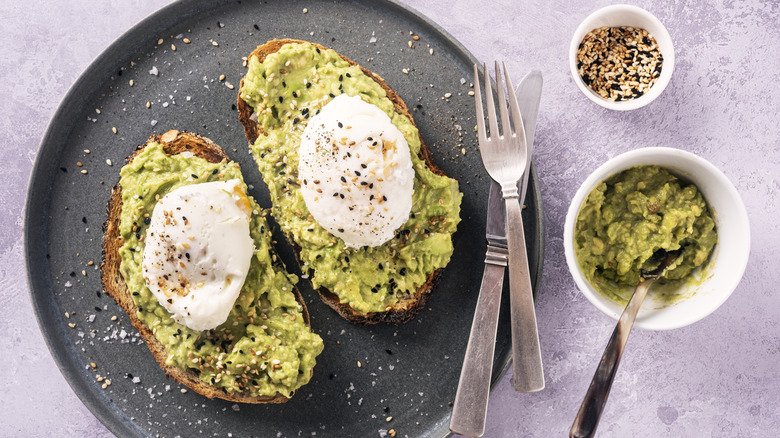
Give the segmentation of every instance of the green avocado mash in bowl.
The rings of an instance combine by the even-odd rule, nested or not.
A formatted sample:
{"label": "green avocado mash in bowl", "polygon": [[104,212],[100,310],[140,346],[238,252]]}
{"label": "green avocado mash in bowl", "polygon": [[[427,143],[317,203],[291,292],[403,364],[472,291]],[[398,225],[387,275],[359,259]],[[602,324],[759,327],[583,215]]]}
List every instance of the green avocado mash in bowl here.
{"label": "green avocado mash in bowl", "polygon": [[699,320],[719,307],[738,284],[746,265],[749,252],[749,225],[743,203],[735,188],[721,172],[707,161],[693,154],[670,148],[645,148],[623,154],[610,160],[594,172],[582,185],[573,199],[567,215],[564,231],[564,245],[568,265],[577,285],[589,301],[606,314],[618,319],[639,281],[641,270],[651,270],[657,262],[652,256],[658,250],[673,251],[681,248],[682,253],[652,288],[644,302],[636,322],[639,327],[658,330],[681,327]]}

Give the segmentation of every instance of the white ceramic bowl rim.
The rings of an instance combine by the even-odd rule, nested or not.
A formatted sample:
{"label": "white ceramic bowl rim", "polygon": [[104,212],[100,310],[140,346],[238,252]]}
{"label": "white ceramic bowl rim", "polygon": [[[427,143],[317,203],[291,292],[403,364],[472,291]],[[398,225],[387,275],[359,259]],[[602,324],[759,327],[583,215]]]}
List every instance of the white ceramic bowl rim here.
{"label": "white ceramic bowl rim", "polygon": [[750,228],[746,210],[740,196],[733,185],[723,173],[708,161],[690,152],[666,147],[650,147],[634,150],[614,157],[595,170],[582,184],[573,198],[567,214],[564,229],[564,248],[568,267],[578,287],[589,301],[602,312],[617,320],[622,312],[623,307],[611,301],[596,291],[585,278],[581,271],[574,252],[573,233],[575,221],[581,206],[593,187],[610,176],[634,166],[654,164],[667,168],[678,176],[695,184],[710,205],[718,234],[718,240],[707,268],[709,278],[690,288],[696,292],[689,297],[662,308],[651,308],[646,301],[636,320],[635,326],[645,329],[662,330],[677,328],[692,324],[713,312],[727,299],[740,282],[748,261],[750,248]]}
{"label": "white ceramic bowl rim", "polygon": [[[595,11],[584,20],[575,31],[570,44],[569,63],[572,76],[579,89],[592,101],[605,108],[616,110],[633,110],[647,105],[659,96],[669,83],[674,69],[675,59],[672,39],[664,25],[652,13],[633,5],[618,4],[605,7]],[[579,45],[587,33],[603,26],[615,27],[620,26],[629,26],[646,29],[656,40],[664,58],[662,70],[658,80],[647,93],[638,98],[618,102],[605,99],[600,96],[584,83],[577,70],[577,53]]]}

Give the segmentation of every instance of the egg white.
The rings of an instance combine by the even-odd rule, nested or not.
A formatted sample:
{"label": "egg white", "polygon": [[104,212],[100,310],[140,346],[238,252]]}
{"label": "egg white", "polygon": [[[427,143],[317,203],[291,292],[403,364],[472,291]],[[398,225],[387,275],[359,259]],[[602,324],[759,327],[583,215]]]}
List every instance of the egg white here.
{"label": "egg white", "polygon": [[303,133],[299,153],[299,175],[304,201],[314,220],[332,234],[341,238],[347,247],[378,246],[393,238],[398,228],[407,222],[412,205],[414,177],[409,146],[403,135],[383,111],[355,96],[339,95],[322,108],[321,112],[310,120]]}
{"label": "egg white", "polygon": [[249,233],[251,211],[241,180],[233,180],[187,185],[171,191],[158,201],[154,208],[146,235],[142,267],[146,284],[162,306],[172,314],[175,321],[197,331],[212,329],[225,322],[246,278],[255,246]]}

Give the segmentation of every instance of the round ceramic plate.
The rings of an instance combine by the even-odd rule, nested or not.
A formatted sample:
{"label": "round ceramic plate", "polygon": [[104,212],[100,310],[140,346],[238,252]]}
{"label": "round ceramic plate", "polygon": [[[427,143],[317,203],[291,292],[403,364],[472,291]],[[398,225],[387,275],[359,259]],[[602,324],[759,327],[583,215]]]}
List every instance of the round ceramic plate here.
{"label": "round ceramic plate", "polygon": [[[474,57],[442,29],[409,8],[387,1],[191,1],[175,2],[136,25],[99,56],[72,87],[52,119],[42,141],[30,182],[25,217],[26,260],[30,290],[39,323],[57,364],[78,396],[111,431],[120,436],[243,436],[278,437],[319,436],[360,437],[381,436],[392,428],[399,437],[442,437],[446,434],[483,269],[486,200],[489,180],[481,164],[474,135],[474,100],[468,94]],[[237,86],[245,71],[241,61],[258,45],[275,38],[298,38],[329,46],[382,76],[406,101],[438,165],[458,182],[463,193],[462,222],[455,236],[455,253],[426,309],[406,325],[355,326],[343,320],[323,303],[304,280],[300,287],[310,311],[313,328],[326,342],[311,381],[287,403],[279,405],[241,405],[202,397],[165,376],[121,309],[101,291],[100,274],[102,225],[106,218],[106,204],[125,158],[151,135],[173,129],[192,131],[215,140],[242,168],[251,193],[263,207],[270,207],[269,196],[250,155],[236,111]],[[538,189],[533,178],[525,215],[529,257],[535,285],[541,269],[543,228]],[[506,370],[510,355],[509,314],[505,292],[493,367],[494,384]],[[291,252],[277,232],[278,248],[289,269],[299,274]]]}

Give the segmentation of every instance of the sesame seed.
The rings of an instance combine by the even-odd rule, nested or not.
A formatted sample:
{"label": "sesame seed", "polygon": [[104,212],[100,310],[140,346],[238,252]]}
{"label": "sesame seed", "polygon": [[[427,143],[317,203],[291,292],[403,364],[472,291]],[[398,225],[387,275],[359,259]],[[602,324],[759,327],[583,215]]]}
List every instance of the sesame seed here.
{"label": "sesame seed", "polygon": [[184,38],[182,41],[186,44],[192,43],[190,42],[192,41],[188,38]]}
{"label": "sesame seed", "polygon": [[118,131],[116,127],[112,127],[112,131],[115,135],[116,133],[117,135]]}
{"label": "sesame seed", "polygon": [[173,44],[171,44],[171,49],[172,51],[176,51],[176,46]]}
{"label": "sesame seed", "polygon": [[158,38],[157,44],[158,46],[163,44],[164,43],[164,39],[160,38],[159,40]]}
{"label": "sesame seed", "polygon": [[302,12],[303,14],[307,14],[308,13],[308,9],[307,8],[303,8]]}
{"label": "sesame seed", "polygon": [[212,46],[217,47],[220,45],[215,41],[212,41]]}

